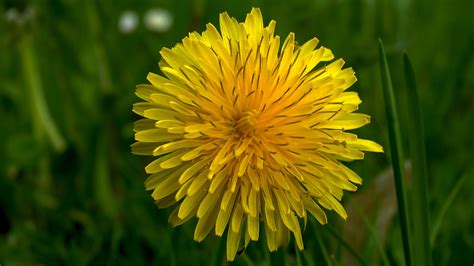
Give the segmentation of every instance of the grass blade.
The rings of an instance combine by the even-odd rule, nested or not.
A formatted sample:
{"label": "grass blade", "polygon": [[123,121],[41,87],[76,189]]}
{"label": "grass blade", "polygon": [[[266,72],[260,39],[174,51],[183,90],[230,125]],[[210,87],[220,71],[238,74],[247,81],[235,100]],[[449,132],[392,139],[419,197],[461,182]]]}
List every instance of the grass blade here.
{"label": "grass blade", "polygon": [[449,208],[452,204],[458,193],[461,189],[467,176],[466,172],[461,178],[458,178],[458,180],[453,188],[450,193],[447,199],[444,203],[434,223],[433,229],[431,233],[430,242],[430,246],[433,247],[437,237],[439,230],[440,229],[445,216]]}
{"label": "grass blade", "polygon": [[118,213],[118,208],[117,199],[114,195],[113,190],[113,182],[111,181],[110,164],[109,166],[110,160],[108,154],[108,147],[109,147],[106,134],[102,134],[101,136],[98,136],[97,148],[96,153],[96,158],[94,186],[98,204],[106,216],[113,220],[117,217]]}
{"label": "grass blade", "polygon": [[364,266],[367,265],[361,255],[358,254],[344,239],[344,238],[339,235],[339,233],[330,226],[327,226],[326,229],[327,229],[326,232],[327,232],[333,236],[339,243],[341,245],[358,261],[360,265]]}
{"label": "grass blade", "polygon": [[301,253],[298,248],[296,243],[294,243],[295,256],[296,260],[296,265],[299,266],[303,266],[302,257],[301,258]]}
{"label": "grass blade", "polygon": [[241,256],[242,260],[246,263],[247,266],[253,266],[254,264],[247,254],[245,253],[244,252]]}
{"label": "grass blade", "polygon": [[55,151],[59,153],[63,152],[66,147],[66,142],[64,138],[61,134],[50,112],[47,102],[46,102],[37,60],[34,51],[32,35],[26,34],[20,42],[19,49],[23,70],[27,84],[28,94],[26,98],[30,98],[32,107],[31,109],[32,115],[33,129],[36,135],[41,139],[41,138],[44,133],[51,143]]}
{"label": "grass blade", "polygon": [[391,265],[390,264],[387,255],[383,247],[381,241],[380,243],[377,231],[377,230],[372,222],[368,219],[366,215],[358,204],[354,202],[354,208],[357,213],[362,220],[364,224],[368,230],[372,238],[382,260],[382,265],[387,266]]}
{"label": "grass blade", "polygon": [[404,69],[407,86],[408,110],[410,114],[408,117],[408,124],[411,156],[413,169],[413,189],[412,206],[414,211],[412,212],[413,230],[413,252],[418,255],[413,258],[415,265],[424,265],[429,266],[432,264],[429,238],[430,238],[430,220],[428,200],[428,180],[424,131],[422,118],[414,72],[410,61],[406,52],[404,55]]}
{"label": "grass blade", "polygon": [[280,248],[275,251],[270,253],[270,261],[271,261],[270,265],[287,265],[287,259],[286,257],[287,253],[286,249],[282,248]]}
{"label": "grass blade", "polygon": [[406,195],[404,181],[403,152],[402,147],[400,127],[393,88],[391,80],[390,73],[386,58],[382,40],[379,38],[380,68],[382,79],[383,90],[387,119],[389,133],[391,152],[391,156],[394,174],[400,223],[403,242],[403,247],[406,265],[409,266],[413,265],[412,263],[409,227],[409,215],[406,203]]}
{"label": "grass blade", "polygon": [[305,262],[307,266],[316,266],[316,264],[313,258],[314,257],[310,255],[309,252],[303,252],[304,262]]}
{"label": "grass blade", "polygon": [[316,238],[321,249],[321,251],[323,255],[324,260],[327,266],[333,266],[333,264],[327,250],[326,246],[323,241],[319,233],[317,231],[316,233]]}
{"label": "grass blade", "polygon": [[225,248],[226,242],[224,239],[218,239],[217,248],[217,252],[215,252],[213,257],[212,259],[212,263],[209,265],[218,266],[222,265],[224,264],[224,260],[226,247]]}

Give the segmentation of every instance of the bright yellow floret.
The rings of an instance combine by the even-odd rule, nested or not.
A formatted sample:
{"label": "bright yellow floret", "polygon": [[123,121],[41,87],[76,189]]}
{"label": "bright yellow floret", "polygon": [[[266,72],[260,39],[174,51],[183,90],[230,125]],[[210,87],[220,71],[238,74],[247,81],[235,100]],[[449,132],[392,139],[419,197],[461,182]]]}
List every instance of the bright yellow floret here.
{"label": "bright yellow floret", "polygon": [[227,229],[227,260],[233,260],[238,250],[241,237],[245,236],[245,243],[258,240],[262,224],[269,249],[273,251],[288,242],[292,232],[299,248],[303,249],[300,221],[310,213],[323,225],[328,221],[323,209],[334,210],[344,219],[347,215],[340,203],[344,190],[355,191],[363,179],[340,162],[363,159],[363,151],[382,152],[382,147],[372,141],[360,139],[355,135],[344,131],[361,127],[371,122],[369,116],[355,112],[361,102],[356,92],[344,92],[357,80],[351,68],[343,68],[344,61],[339,59],[327,64],[321,63],[333,60],[333,53],[325,47],[317,47],[318,41],[315,37],[302,45],[297,45],[292,32],[280,46],[280,36],[274,35],[275,21],[264,27],[260,10],[254,8],[242,24],[224,13],[220,15],[220,32],[210,23],[202,34],[192,32],[172,49],[162,48],[160,68],[164,76],[151,73],[147,77],[151,85],[138,85],[136,93],[144,101],[134,105],[133,111],[144,118],[135,123],[135,143],[131,146],[135,154],[160,156],[144,169],[150,175],[145,184],[147,189],[153,190],[152,196],[161,208],[179,204],[169,218],[172,225],[179,225],[195,217],[199,218],[194,235],[195,241],[202,241],[211,231],[220,237]]}

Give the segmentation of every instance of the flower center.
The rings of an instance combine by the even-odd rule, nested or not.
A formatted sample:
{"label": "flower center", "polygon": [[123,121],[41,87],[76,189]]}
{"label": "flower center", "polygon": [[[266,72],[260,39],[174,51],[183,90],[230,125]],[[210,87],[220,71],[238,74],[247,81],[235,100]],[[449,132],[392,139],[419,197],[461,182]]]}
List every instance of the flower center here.
{"label": "flower center", "polygon": [[255,130],[255,125],[257,121],[256,116],[256,112],[257,111],[253,110],[251,111],[247,111],[243,113],[241,117],[237,122],[235,125],[235,129],[237,133],[241,136],[246,136],[251,133]]}

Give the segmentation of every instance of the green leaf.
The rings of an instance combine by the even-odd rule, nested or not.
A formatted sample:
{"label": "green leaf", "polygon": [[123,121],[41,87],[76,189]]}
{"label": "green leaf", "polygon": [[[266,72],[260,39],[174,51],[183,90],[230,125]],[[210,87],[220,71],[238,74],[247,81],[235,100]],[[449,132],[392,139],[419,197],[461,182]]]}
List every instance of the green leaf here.
{"label": "green leaf", "polygon": [[41,77],[39,71],[35,53],[34,54],[35,49],[33,45],[33,40],[29,33],[20,40],[19,48],[21,61],[26,83],[28,90],[28,94],[26,98],[30,98],[33,126],[33,130],[40,142],[44,133],[51,143],[56,152],[60,153],[65,150],[66,146],[65,140],[61,134],[51,115],[46,101],[44,95]]}
{"label": "green leaf", "polygon": [[400,126],[394,92],[391,80],[390,71],[388,66],[382,41],[380,38],[379,41],[380,71],[381,71],[383,90],[387,119],[391,151],[391,156],[394,174],[400,223],[403,242],[403,247],[406,265],[409,266],[413,265],[411,254],[409,222],[409,214],[406,203],[406,194],[404,180],[404,175],[402,142],[402,138],[400,130]]}
{"label": "green leaf", "polygon": [[326,229],[327,229],[326,232],[327,232],[333,236],[339,243],[342,246],[358,261],[360,265],[367,265],[363,258],[357,253],[357,251],[352,248],[349,243],[346,242],[342,236],[340,236],[340,234],[330,226],[327,226]]}
{"label": "green leaf", "polygon": [[433,247],[445,216],[448,210],[461,189],[465,181],[468,174],[465,173],[461,178],[458,178],[458,180],[455,185],[452,189],[447,199],[444,203],[435,221],[434,222],[433,230],[431,231],[430,242],[430,246]]}
{"label": "green leaf", "polygon": [[287,252],[285,248],[280,248],[274,252],[271,252],[270,254],[270,258],[271,264],[269,265],[286,265],[287,261]]}
{"label": "green leaf", "polygon": [[321,249],[321,251],[323,255],[324,260],[326,264],[326,265],[331,266],[333,265],[332,261],[328,253],[326,246],[319,233],[318,234],[317,230],[315,235]]}
{"label": "green leaf", "polygon": [[413,68],[406,52],[404,55],[404,69],[407,86],[408,110],[408,128],[410,149],[413,171],[412,209],[413,233],[413,253],[417,255],[413,259],[414,265],[422,265],[431,266],[431,255],[429,239],[430,235],[430,222],[428,198],[428,180],[426,156],[424,130],[417,88]]}
{"label": "green leaf", "polygon": [[95,190],[97,199],[99,204],[104,212],[108,217],[112,219],[117,217],[118,212],[116,199],[113,193],[110,170],[109,163],[109,158],[107,153],[108,143],[104,133],[98,139],[96,156],[95,163],[95,177],[94,182]]}
{"label": "green leaf", "polygon": [[361,218],[364,224],[367,228],[370,234],[370,236],[374,242],[375,246],[376,246],[377,250],[380,254],[379,254],[382,259],[383,265],[388,266],[390,265],[387,255],[379,239],[375,225],[370,221],[369,220],[366,214],[362,211],[360,206],[355,202],[354,203],[354,208],[357,213]]}
{"label": "green leaf", "polygon": [[220,266],[218,265],[223,265],[225,254],[226,246],[225,248],[226,243],[225,239],[221,239],[219,238],[217,242],[217,252],[215,252],[213,257],[212,258],[212,263],[209,265]]}

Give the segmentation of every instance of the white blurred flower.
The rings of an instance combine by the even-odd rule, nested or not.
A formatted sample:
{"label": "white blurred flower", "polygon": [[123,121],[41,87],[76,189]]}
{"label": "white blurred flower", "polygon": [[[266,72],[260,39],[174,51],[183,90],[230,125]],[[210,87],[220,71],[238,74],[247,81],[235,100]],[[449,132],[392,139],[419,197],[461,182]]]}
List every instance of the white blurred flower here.
{"label": "white blurred flower", "polygon": [[137,28],[139,20],[138,15],[133,11],[124,11],[120,16],[118,25],[120,32],[125,33],[123,34],[128,34],[132,32]]}
{"label": "white blurred flower", "polygon": [[167,10],[160,8],[155,8],[147,11],[144,17],[144,23],[147,29],[151,31],[160,32],[164,32],[168,30],[169,30],[172,25],[173,21],[173,17],[171,13]]}
{"label": "white blurred flower", "polygon": [[5,13],[5,19],[7,23],[14,23],[21,26],[34,19],[35,15],[35,11],[34,8],[28,6],[26,9],[21,12],[18,9],[14,8],[9,8]]}
{"label": "white blurred flower", "polygon": [[12,22],[17,20],[19,16],[19,13],[17,9],[15,8],[9,8],[5,13],[5,18],[7,22]]}

